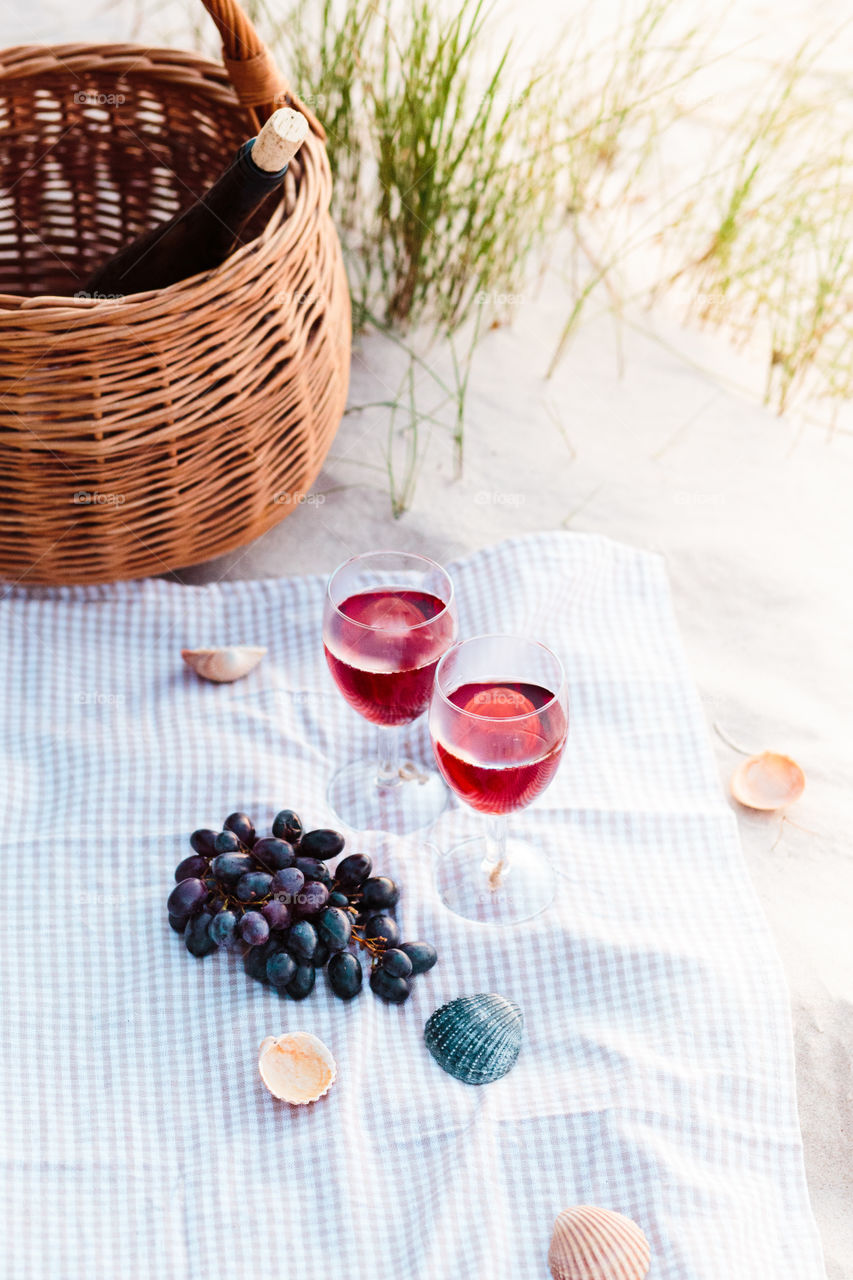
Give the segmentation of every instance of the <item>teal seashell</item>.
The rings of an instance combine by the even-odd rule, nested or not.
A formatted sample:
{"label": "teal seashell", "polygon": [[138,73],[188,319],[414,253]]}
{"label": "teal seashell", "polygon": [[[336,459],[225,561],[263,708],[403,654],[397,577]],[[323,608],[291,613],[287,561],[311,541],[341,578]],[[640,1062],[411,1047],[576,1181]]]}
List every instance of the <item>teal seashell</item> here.
{"label": "teal seashell", "polygon": [[424,1033],[425,1043],[432,1056],[446,1072],[465,1083],[475,1085],[491,1083],[508,1073],[515,1063],[520,1051],[523,1027],[523,1014],[515,1003],[495,993],[482,993],[459,997],[436,1010],[427,1021]]}

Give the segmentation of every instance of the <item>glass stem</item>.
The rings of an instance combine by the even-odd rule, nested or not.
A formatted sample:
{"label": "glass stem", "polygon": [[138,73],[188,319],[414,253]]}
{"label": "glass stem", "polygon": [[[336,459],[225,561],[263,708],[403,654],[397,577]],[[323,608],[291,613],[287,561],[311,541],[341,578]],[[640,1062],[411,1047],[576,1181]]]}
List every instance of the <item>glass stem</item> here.
{"label": "glass stem", "polygon": [[402,783],[399,760],[399,731],[398,726],[378,725],[377,730],[377,786],[381,789],[387,789],[398,786]]}
{"label": "glass stem", "polygon": [[489,814],[486,819],[485,839],[486,847],[485,869],[488,877],[489,888],[496,891],[499,887],[509,867],[506,848],[507,843],[508,823],[506,815],[500,814]]}

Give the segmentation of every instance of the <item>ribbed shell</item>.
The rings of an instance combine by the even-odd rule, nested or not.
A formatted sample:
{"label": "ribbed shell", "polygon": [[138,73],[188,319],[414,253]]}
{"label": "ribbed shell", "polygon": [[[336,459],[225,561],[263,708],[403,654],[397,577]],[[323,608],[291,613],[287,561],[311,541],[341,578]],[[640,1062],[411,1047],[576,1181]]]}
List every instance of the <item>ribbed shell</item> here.
{"label": "ribbed shell", "polygon": [[642,1280],[648,1274],[651,1258],[650,1247],[643,1231],[631,1220],[616,1212],[592,1206],[576,1206],[560,1212],[555,1222],[548,1258],[551,1273],[555,1280]]}
{"label": "ribbed shell", "polygon": [[456,1078],[468,1084],[477,1085],[493,1082],[507,1073],[517,1061],[522,1039],[523,1014],[517,1005],[497,994],[483,993],[457,998],[436,1010],[426,1022],[424,1037],[429,1051],[443,1069]]}

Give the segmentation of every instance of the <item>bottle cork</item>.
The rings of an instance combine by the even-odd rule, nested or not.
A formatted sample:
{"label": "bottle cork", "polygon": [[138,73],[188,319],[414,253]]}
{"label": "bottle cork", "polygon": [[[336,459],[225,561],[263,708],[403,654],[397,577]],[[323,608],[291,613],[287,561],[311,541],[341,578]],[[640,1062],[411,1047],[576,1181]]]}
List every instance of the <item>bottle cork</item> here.
{"label": "bottle cork", "polygon": [[251,159],[258,168],[269,173],[278,173],[287,165],[299,149],[307,136],[310,127],[306,117],[292,108],[286,107],[275,111],[264,124],[252,146]]}

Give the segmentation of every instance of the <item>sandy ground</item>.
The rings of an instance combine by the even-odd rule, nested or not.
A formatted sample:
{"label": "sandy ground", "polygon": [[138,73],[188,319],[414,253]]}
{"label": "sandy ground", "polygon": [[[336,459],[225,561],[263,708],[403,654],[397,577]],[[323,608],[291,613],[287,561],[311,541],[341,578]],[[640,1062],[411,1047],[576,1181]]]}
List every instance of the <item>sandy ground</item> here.
{"label": "sandy ground", "polygon": [[[668,312],[633,316],[621,333],[625,372],[619,372],[617,329],[607,315],[587,323],[552,381],[542,375],[568,307],[564,287],[556,278],[514,310],[513,326],[487,334],[475,358],[466,418],[464,478],[454,481],[449,439],[435,429],[423,458],[412,508],[396,522],[390,514],[385,468],[386,420],[378,409],[348,415],[311,500],[252,548],[182,575],[188,581],[326,571],[350,554],[384,545],[421,550],[441,560],[526,530],[562,528],[600,532],[666,555],[678,616],[708,715],[730,738],[753,750],[772,746],[796,756],[807,772],[808,790],[786,819],[737,812],[746,857],[784,959],[791,988],[808,1179],[827,1255],[829,1280],[853,1276],[853,975],[850,940],[853,897],[849,794],[853,759],[850,658],[853,617],[853,437],[771,415],[735,389],[756,374],[717,339],[684,331]],[[44,0],[34,8],[3,11],[3,43],[125,35],[129,28],[119,9],[87,22]],[[397,356],[379,338],[368,338],[354,353],[352,405],[384,398],[398,386]],[[767,30],[779,44],[779,9],[749,3],[735,8],[748,36]],[[711,730],[724,784],[740,757]],[[785,14],[801,25],[816,8],[787,0]]]}

